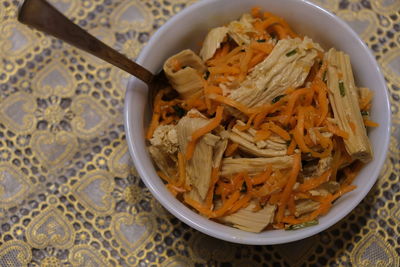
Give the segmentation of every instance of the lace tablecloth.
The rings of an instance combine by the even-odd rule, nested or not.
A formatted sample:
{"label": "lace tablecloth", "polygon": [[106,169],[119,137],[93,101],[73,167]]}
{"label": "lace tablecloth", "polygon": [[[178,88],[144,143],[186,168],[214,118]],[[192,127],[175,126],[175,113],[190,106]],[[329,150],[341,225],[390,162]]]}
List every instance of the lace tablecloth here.
{"label": "lace tablecloth", "polygon": [[[128,75],[95,58],[60,41],[28,28],[16,22],[17,8],[21,1],[11,0],[0,0],[0,266],[253,266],[400,266],[400,186],[399,182],[400,168],[400,0],[315,0],[316,3],[336,13],[353,27],[373,51],[384,72],[392,104],[393,122],[390,150],[379,180],[363,202],[347,217],[326,231],[305,240],[285,245],[267,246],[248,246],[232,244],[211,238],[188,227],[164,210],[148,191],[136,173],[128,154],[122,119],[123,101]],[[51,0],[53,4],[76,23],[119,51],[134,59],[156,29],[172,16],[194,1],[177,0]]]}

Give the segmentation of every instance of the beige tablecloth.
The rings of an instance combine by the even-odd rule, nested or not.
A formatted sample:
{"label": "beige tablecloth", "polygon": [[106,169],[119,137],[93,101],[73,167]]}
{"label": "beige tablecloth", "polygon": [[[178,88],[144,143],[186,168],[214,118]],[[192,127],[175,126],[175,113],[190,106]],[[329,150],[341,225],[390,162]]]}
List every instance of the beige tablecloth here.
{"label": "beige tablecloth", "polygon": [[[136,173],[128,154],[122,118],[124,92],[128,75],[95,58],[60,41],[28,28],[16,22],[17,7],[21,0],[0,0],[0,266],[242,266],[400,266],[400,186],[399,182],[400,168],[400,0],[315,0],[316,3],[336,13],[353,27],[373,51],[383,70],[392,102],[393,122],[390,150],[379,180],[366,199],[347,217],[326,231],[305,240],[285,245],[269,246],[247,246],[232,244],[213,239],[190,228],[164,210],[148,191]],[[56,7],[81,26],[116,49],[134,59],[156,29],[172,16],[194,1],[178,0],[50,0]]]}

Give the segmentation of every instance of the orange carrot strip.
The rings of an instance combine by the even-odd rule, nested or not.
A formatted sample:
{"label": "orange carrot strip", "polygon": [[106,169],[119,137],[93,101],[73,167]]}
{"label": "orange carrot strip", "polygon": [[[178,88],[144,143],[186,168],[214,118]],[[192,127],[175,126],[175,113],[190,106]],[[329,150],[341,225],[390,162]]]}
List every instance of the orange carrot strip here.
{"label": "orange carrot strip", "polygon": [[287,151],[287,155],[291,155],[293,154],[297,144],[296,143],[295,138],[292,138],[288,148]]}
{"label": "orange carrot strip", "polygon": [[251,14],[253,18],[261,18],[261,8],[258,6],[256,6],[251,9]]}
{"label": "orange carrot strip", "polygon": [[289,210],[291,215],[294,215],[296,211],[296,207],[293,194],[291,194],[288,201],[288,210]]}
{"label": "orange carrot strip", "polygon": [[219,178],[219,172],[218,168],[214,168],[212,169],[210,185],[209,187],[205,201],[205,204],[207,208],[211,209],[212,205],[213,197],[214,195],[215,185],[217,182]]}
{"label": "orange carrot strip", "polygon": [[294,108],[297,101],[301,95],[306,94],[312,90],[309,88],[302,88],[296,90],[290,94],[289,94],[286,107],[283,113],[284,116],[285,114],[285,120],[284,118],[283,124],[287,124],[289,121],[289,120],[293,115]]}
{"label": "orange carrot strip", "polygon": [[268,129],[275,133],[281,137],[286,141],[288,141],[290,140],[290,136],[288,132],[276,124],[272,122],[267,123],[269,124],[265,124],[261,126],[262,129],[264,129],[263,126],[265,125],[265,129]]}
{"label": "orange carrot strip", "polygon": [[172,58],[170,64],[171,62],[171,66],[174,71],[177,71],[181,69],[182,67],[181,62],[179,62],[176,58]]}
{"label": "orange carrot strip", "polygon": [[146,135],[146,139],[148,139],[148,140],[152,138],[155,130],[158,126],[160,117],[160,114],[158,113],[153,112],[152,119]]}
{"label": "orange carrot strip", "polygon": [[258,42],[252,42],[250,45],[251,48],[259,51],[264,53],[265,54],[270,54],[274,47],[272,44],[266,42],[262,43]]}
{"label": "orange carrot strip", "polygon": [[220,103],[233,107],[247,115],[251,114],[253,111],[253,109],[247,107],[242,104],[231,99],[223,96],[212,94],[210,94],[209,97],[213,100]]}
{"label": "orange carrot strip", "polygon": [[235,191],[220,208],[216,210],[212,213],[212,217],[220,217],[224,215],[231,209],[234,203],[238,200],[240,196],[240,192],[239,191]]}
{"label": "orange carrot strip", "polygon": [[297,144],[302,151],[303,152],[310,152],[310,150],[307,146],[304,139],[304,122],[305,118],[306,108],[302,107],[300,107],[298,112],[298,116],[297,123],[295,130],[293,131],[293,135]]}
{"label": "orange carrot strip", "polygon": [[223,110],[224,110],[223,106],[218,106],[217,108],[216,115],[213,119],[204,126],[200,128],[193,132],[191,139],[187,146],[186,157],[187,160],[190,160],[193,155],[195,147],[196,144],[198,139],[209,132],[210,132],[220,125],[222,118]]}
{"label": "orange carrot strip", "polygon": [[364,120],[364,125],[368,127],[378,127],[379,125],[379,124],[370,120]]}
{"label": "orange carrot strip", "polygon": [[266,56],[266,54],[262,53],[257,53],[250,61],[248,67],[248,69],[251,69],[252,68],[264,60]]}
{"label": "orange carrot strip", "polygon": [[189,205],[195,209],[200,213],[204,215],[209,218],[212,218],[213,216],[213,214],[211,210],[206,207],[202,204],[192,199],[186,194],[184,196],[184,202],[185,202]]}
{"label": "orange carrot strip", "polygon": [[242,208],[243,208],[249,204],[249,200],[251,200],[251,196],[250,194],[246,194],[233,204],[231,208],[229,210],[229,214],[235,213],[237,211]]}
{"label": "orange carrot strip", "polygon": [[272,132],[268,130],[260,130],[256,132],[254,139],[256,141],[266,140],[267,139],[271,136]]}
{"label": "orange carrot strip", "polygon": [[235,152],[237,149],[239,145],[240,144],[234,143],[230,143],[232,144],[229,144],[225,151],[225,156],[228,157],[232,156]]}
{"label": "orange carrot strip", "polygon": [[251,180],[253,185],[256,185],[264,183],[270,178],[272,171],[272,167],[271,165],[267,165],[265,172],[264,172],[259,175],[252,178],[252,180]]}
{"label": "orange carrot strip", "polygon": [[354,189],[358,187],[354,185],[349,185],[342,187],[339,191],[332,196],[332,198],[331,202],[335,200],[344,194],[354,190]]}
{"label": "orange carrot strip", "polygon": [[299,186],[297,190],[303,192],[305,192],[313,189],[328,181],[331,174],[331,170],[327,170],[329,171],[324,172],[321,176],[313,178],[308,178],[310,179],[305,180],[305,182]]}
{"label": "orange carrot strip", "polygon": [[213,74],[220,74],[224,73],[231,74],[238,74],[240,73],[240,69],[236,67],[230,66],[217,66],[213,67],[209,67],[208,70]]}
{"label": "orange carrot strip", "polygon": [[327,121],[326,124],[327,127],[329,131],[333,133],[333,134],[341,137],[347,140],[349,138],[349,134],[346,132],[340,129],[338,126],[331,123]]}
{"label": "orange carrot strip", "polygon": [[292,191],[301,167],[301,155],[299,154],[294,154],[294,161],[292,169],[290,173],[290,175],[283,192],[279,203],[278,211],[276,215],[276,220],[277,222],[281,222],[282,218],[283,218],[290,195]]}
{"label": "orange carrot strip", "polygon": [[173,184],[174,183],[173,180],[172,180],[166,175],[162,172],[161,171],[157,171],[157,175],[169,184]]}

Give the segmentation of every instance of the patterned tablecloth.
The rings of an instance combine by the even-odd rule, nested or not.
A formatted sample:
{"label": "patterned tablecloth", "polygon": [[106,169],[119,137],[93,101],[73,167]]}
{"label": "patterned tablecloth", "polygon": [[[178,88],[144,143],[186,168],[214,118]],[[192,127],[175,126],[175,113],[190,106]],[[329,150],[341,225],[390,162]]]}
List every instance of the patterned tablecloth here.
{"label": "patterned tablecloth", "polygon": [[[28,28],[16,22],[17,8],[21,0],[0,0],[0,266],[236,266],[400,266],[400,127],[400,0],[315,0],[318,4],[336,13],[353,27],[371,48],[383,70],[390,93],[393,122],[390,150],[379,180],[363,202],[347,217],[326,231],[305,240],[285,245],[267,246],[248,246],[232,244],[211,238],[188,227],[164,210],[142,183],[130,161],[125,138],[122,116],[124,93],[128,75],[95,58],[60,41]],[[172,16],[194,1],[178,0],[51,0],[53,4],[76,23],[116,49],[134,59],[156,29]]]}

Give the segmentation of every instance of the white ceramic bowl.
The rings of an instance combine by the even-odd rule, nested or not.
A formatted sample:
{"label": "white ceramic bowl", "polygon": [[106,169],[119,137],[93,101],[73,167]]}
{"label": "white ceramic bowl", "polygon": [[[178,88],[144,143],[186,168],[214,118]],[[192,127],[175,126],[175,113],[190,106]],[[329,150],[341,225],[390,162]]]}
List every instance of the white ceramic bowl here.
{"label": "white ceramic bowl", "polygon": [[198,44],[202,41],[210,28],[221,25],[239,17],[242,13],[249,12],[252,6],[260,6],[263,10],[272,12],[285,18],[295,31],[308,36],[321,44],[324,48],[335,47],[350,54],[357,85],[371,88],[375,93],[372,111],[372,120],[378,122],[380,126],[370,131],[369,136],[372,143],[374,154],[374,160],[364,167],[354,182],[357,189],[345,195],[338,200],[328,214],[320,218],[318,225],[294,231],[274,230],[257,233],[250,233],[214,222],[199,215],[185,206],[171,195],[157,175],[145,145],[144,132],[150,116],[149,106],[147,102],[147,87],[140,81],[134,78],[130,80],[126,93],[124,114],[127,140],[130,153],[140,176],[149,189],[165,208],[185,223],[198,230],[213,237],[237,243],[263,245],[285,243],[302,239],[321,232],[339,221],[356,207],[371,189],[377,179],[382,166],[386,157],[390,135],[390,111],[387,91],[383,77],[375,60],[369,49],[351,28],[344,22],[337,17],[323,9],[311,3],[297,0],[202,0],[184,10],[172,18],[154,34],[149,42],[142,51],[137,61],[155,73],[160,70],[165,60],[170,56],[186,48],[190,48],[198,52],[199,48]]}

